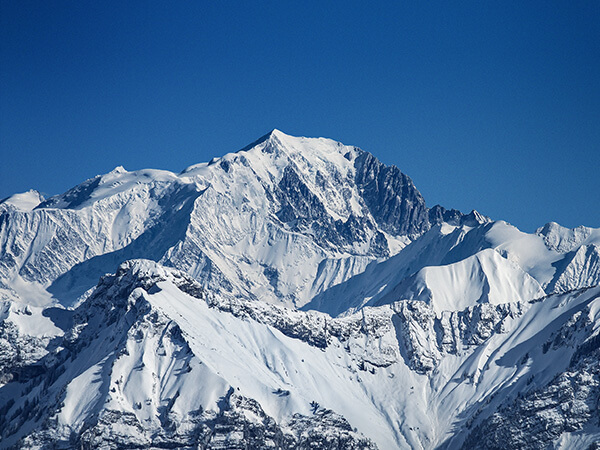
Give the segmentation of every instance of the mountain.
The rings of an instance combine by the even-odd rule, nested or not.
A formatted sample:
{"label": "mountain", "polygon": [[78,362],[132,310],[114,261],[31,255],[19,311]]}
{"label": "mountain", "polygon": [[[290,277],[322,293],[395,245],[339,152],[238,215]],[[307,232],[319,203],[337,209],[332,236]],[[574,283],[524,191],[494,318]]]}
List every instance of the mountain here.
{"label": "mountain", "polygon": [[[438,315],[430,304],[419,300],[397,302],[336,319],[322,313],[296,311],[251,300],[227,300],[208,294],[190,275],[144,260],[124,262],[113,276],[104,277],[92,295],[77,309],[41,314],[63,324],[64,330],[51,339],[44,356],[35,355],[36,345],[21,344],[21,352],[28,360],[16,371],[14,362],[2,371],[14,377],[0,389],[3,400],[3,445],[43,449],[57,442],[64,447],[103,448],[193,446],[200,442],[208,448],[268,447],[315,448],[455,448],[484,434],[490,442],[488,448],[522,448],[527,436],[505,441],[503,429],[520,429],[523,421],[536,430],[552,424],[552,434],[537,437],[544,447],[558,437],[569,443],[587,436],[587,441],[600,438],[594,401],[600,396],[597,372],[600,288],[551,295],[541,300],[494,305],[486,303]],[[555,386],[565,378],[571,387],[558,400]],[[512,414],[510,408],[524,408],[529,414]],[[488,439],[490,426],[499,437]],[[37,310],[23,313],[35,318]],[[525,406],[536,399],[535,407]]]}
{"label": "mountain", "polygon": [[584,227],[569,230],[551,222],[530,235],[472,210],[468,215],[439,205],[429,208],[409,177],[393,166],[384,166],[371,153],[327,139],[299,138],[275,130],[241,150],[174,173],[158,170],[127,171],[120,166],[47,200],[34,190],[0,201],[0,448],[548,448],[587,448],[600,443],[598,358],[599,330],[600,230]]}
{"label": "mountain", "polygon": [[123,259],[146,258],[185,270],[208,287],[225,295],[248,297],[295,307],[304,305],[318,293],[362,271],[369,262],[394,254],[446,215],[461,216],[457,211],[446,211],[440,207],[430,210],[410,179],[395,167],[387,167],[367,152],[326,139],[293,138],[275,130],[239,152],[189,167],[179,174],[155,170],[128,172],[120,167],[105,175],[99,175],[64,193],[27,208],[7,208],[0,220],[0,283],[8,295],[19,296],[25,303],[51,297],[65,306],[75,305],[103,274],[112,271]]}

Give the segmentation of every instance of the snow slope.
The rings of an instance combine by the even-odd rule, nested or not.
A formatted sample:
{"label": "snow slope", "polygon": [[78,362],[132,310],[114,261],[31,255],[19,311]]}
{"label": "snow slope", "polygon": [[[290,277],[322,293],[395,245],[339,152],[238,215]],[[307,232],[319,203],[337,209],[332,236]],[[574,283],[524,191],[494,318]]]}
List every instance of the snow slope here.
{"label": "snow slope", "polygon": [[[220,448],[221,440],[239,442],[257,439],[255,430],[271,424],[271,433],[262,432],[260,445],[269,445],[266,441],[299,443],[299,421],[304,429],[317,427],[339,445],[331,448],[349,448],[375,444],[380,448],[455,448],[487,422],[526,394],[551,389],[556,379],[573,368],[573,361],[595,350],[589,344],[598,334],[600,288],[553,295],[540,301],[496,305],[484,304],[437,316],[431,305],[418,301],[405,301],[366,310],[344,318],[333,319],[321,313],[295,311],[252,301],[233,302],[205,293],[201,286],[186,274],[145,261],[134,261],[123,264],[115,276],[105,277],[96,290],[75,312],[72,324],[55,350],[41,363],[48,367],[46,376],[34,375],[11,381],[0,388],[3,416],[1,446],[42,447],[56,441],[68,445],[102,445],[112,448],[156,442],[179,442],[183,447],[202,436],[208,448]],[[571,420],[571,432],[595,425],[592,417],[563,407],[560,417]],[[539,413],[528,419],[535,424],[547,417]],[[219,434],[221,424],[238,432]],[[550,401],[537,407],[551,411],[555,404]]]}
{"label": "snow slope", "polygon": [[554,222],[550,222],[536,231],[536,234],[543,237],[545,243],[549,249],[557,251],[561,253],[566,253],[571,251],[582,245],[592,245],[590,244],[600,245],[600,230],[582,226],[571,229],[565,228]]}
{"label": "snow slope", "polygon": [[524,271],[516,264],[504,258],[492,249],[485,249],[472,256],[453,264],[425,267],[412,276],[405,279],[376,303],[383,304],[402,299],[414,299],[429,302],[438,315],[445,311],[454,311],[461,310],[479,303],[490,303],[494,304],[525,301],[541,297],[545,294],[539,283]]}
{"label": "snow slope", "polygon": [[44,199],[42,195],[38,192],[34,190],[30,190],[23,193],[18,193],[11,196],[0,201],[0,212],[11,209],[15,209],[23,211],[29,211],[33,209],[39,205]]}
{"label": "snow slope", "polygon": [[542,235],[525,233],[503,221],[482,221],[469,226],[444,223],[433,227],[406,247],[396,255],[377,263],[371,263],[364,272],[317,294],[304,309],[316,309],[336,315],[354,311],[366,305],[377,305],[404,299],[429,300],[435,291],[440,302],[439,310],[453,310],[455,304],[464,307],[481,301],[504,302],[537,298],[544,294],[566,292],[573,289],[597,285],[600,281],[598,270],[598,246],[585,240],[571,252],[563,253],[547,246]]}
{"label": "snow slope", "polygon": [[429,208],[411,180],[396,167],[383,165],[371,153],[327,139],[292,137],[275,130],[240,151],[191,166],[179,174],[151,169],[129,172],[120,166],[45,201],[35,190],[0,201],[0,448],[124,448],[449,448],[586,448],[600,441],[597,399],[600,395],[598,372],[598,307],[600,271],[600,230],[586,227],[567,229],[551,222],[530,235],[503,221],[493,221],[474,210],[469,215],[437,206]]}

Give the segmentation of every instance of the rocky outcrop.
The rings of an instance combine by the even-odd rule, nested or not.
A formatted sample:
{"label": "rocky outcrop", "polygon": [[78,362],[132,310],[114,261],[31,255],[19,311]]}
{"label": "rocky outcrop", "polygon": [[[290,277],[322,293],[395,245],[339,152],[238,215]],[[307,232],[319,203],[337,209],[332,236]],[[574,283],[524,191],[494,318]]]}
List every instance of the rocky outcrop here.
{"label": "rocky outcrop", "polygon": [[393,235],[407,235],[415,237],[421,234],[430,227],[427,208],[424,199],[409,177],[401,172],[397,167],[384,165],[368,152],[362,152],[355,160],[356,173],[355,180],[361,196],[375,220],[383,230]]}
{"label": "rocky outcrop", "polygon": [[[600,340],[596,334],[580,345],[567,370],[554,377],[546,386],[520,396],[477,426],[465,441],[463,448],[500,449],[546,449],[562,436],[588,429],[588,436],[581,440],[587,443],[586,448],[594,448],[593,443],[600,444],[600,433],[598,407],[600,396],[600,369],[597,362],[600,355]],[[566,444],[565,448],[576,448]]]}

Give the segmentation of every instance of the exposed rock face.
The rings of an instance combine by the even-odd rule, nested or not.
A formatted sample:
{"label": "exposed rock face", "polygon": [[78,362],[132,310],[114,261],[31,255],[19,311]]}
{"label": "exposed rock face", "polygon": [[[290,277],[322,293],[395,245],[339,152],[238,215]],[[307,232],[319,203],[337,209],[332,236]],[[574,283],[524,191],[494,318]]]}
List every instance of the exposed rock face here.
{"label": "exposed rock face", "polygon": [[20,333],[16,325],[8,320],[3,320],[0,324],[0,386],[5,384],[13,380],[27,379],[33,371],[38,374],[45,372],[44,366],[35,366],[35,362],[40,360],[46,353],[46,348],[49,343],[49,339],[40,338],[26,334]]}
{"label": "exposed rock face", "polygon": [[356,175],[356,183],[361,195],[374,218],[383,230],[393,235],[407,235],[415,237],[421,234],[430,227],[427,207],[425,205],[425,201],[408,176],[404,174],[395,166],[385,166],[369,153],[363,152],[355,159]]}
{"label": "exposed rock face", "polygon": [[[297,172],[289,164],[284,170],[283,176],[278,185],[274,194],[278,199],[281,207],[276,213],[277,217],[293,231],[313,234],[317,242],[321,247],[330,249],[351,248],[357,243],[364,243],[374,256],[389,256],[389,250],[385,236],[378,230],[377,225],[369,216],[362,216],[356,217],[352,212],[346,221],[341,219],[335,220],[328,214],[322,202],[301,179]],[[321,188],[327,189],[326,178],[317,172],[317,182]],[[351,185],[351,180],[345,180]],[[406,235],[408,233],[394,233]]]}
{"label": "exposed rock face", "polygon": [[[231,391],[221,399],[219,412],[195,410],[184,417],[173,414],[167,407],[162,409],[163,419],[163,427],[156,433],[150,433],[134,414],[115,410],[106,410],[101,413],[96,422],[82,432],[59,444],[83,449],[166,448],[214,450],[253,449],[328,449],[332,450],[361,449],[376,449],[377,447],[372,441],[354,432],[345,419],[329,410],[318,410],[311,416],[296,414],[288,424],[280,427],[273,418],[267,416],[256,401],[237,395]],[[39,432],[25,438],[20,445],[24,448],[53,448],[53,435],[49,432]]]}
{"label": "exposed rock face", "polygon": [[445,222],[450,224],[457,225],[461,223],[461,220],[464,215],[459,211],[455,209],[447,210],[440,205],[435,205],[434,207],[430,208],[428,213],[429,217],[429,221],[431,225],[438,224]]}
{"label": "exposed rock face", "polygon": [[[576,347],[575,351],[566,370],[558,374],[544,386],[519,395],[515,400],[509,402],[475,428],[466,440],[462,448],[503,449],[544,449],[556,442],[563,436],[589,429],[576,446],[580,448],[595,448],[600,442],[600,415],[598,411],[598,403],[600,399],[600,368],[597,361],[600,356],[600,336],[597,329],[592,333],[594,326],[589,310],[577,313],[556,333],[544,345],[544,351],[561,351],[565,346]],[[581,335],[589,337],[579,344]]]}

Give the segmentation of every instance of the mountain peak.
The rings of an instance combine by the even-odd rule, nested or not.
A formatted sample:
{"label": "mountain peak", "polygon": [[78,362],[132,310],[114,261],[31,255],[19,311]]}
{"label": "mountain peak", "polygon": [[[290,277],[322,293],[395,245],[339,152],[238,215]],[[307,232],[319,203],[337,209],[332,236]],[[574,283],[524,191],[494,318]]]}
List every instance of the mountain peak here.
{"label": "mountain peak", "polygon": [[11,209],[22,211],[31,211],[44,201],[44,198],[42,194],[35,190],[32,189],[22,193],[18,193],[4,199],[0,200],[0,212]]}
{"label": "mountain peak", "polygon": [[[268,133],[239,150],[237,153],[247,151],[257,147],[262,151],[270,153],[277,148],[284,149],[293,153],[301,153],[305,155],[312,154],[337,154],[346,155],[349,151],[354,157],[356,152],[363,152],[354,146],[349,146],[332,139],[323,137],[315,137],[295,136],[287,134],[278,129],[273,129]],[[348,155],[345,159],[352,159]]]}
{"label": "mountain peak", "polygon": [[120,174],[127,173],[127,170],[121,165],[117,166],[108,174]]}
{"label": "mountain peak", "polygon": [[4,209],[11,207],[23,211],[29,211],[33,209],[45,200],[42,194],[35,190],[31,189],[30,191],[15,194],[0,201],[0,211],[4,205]]}
{"label": "mountain peak", "polygon": [[470,213],[464,216],[461,221],[463,225],[472,226],[476,226],[491,222],[490,218],[481,214],[477,210],[473,209]]}
{"label": "mountain peak", "polygon": [[275,128],[268,133],[271,136],[279,137],[282,136],[288,136],[288,135],[279,130]]}
{"label": "mountain peak", "polygon": [[560,253],[566,253],[585,243],[596,243],[600,241],[600,232],[594,229],[582,226],[574,228],[567,228],[555,222],[549,222],[542,227],[537,229],[535,233],[543,238],[546,245],[549,249],[554,250]]}
{"label": "mountain peak", "polygon": [[244,147],[236,152],[237,153],[247,151],[264,143],[264,142],[272,140],[273,138],[290,137],[277,129],[274,129]]}
{"label": "mountain peak", "polygon": [[[476,210],[466,214],[437,205],[430,209],[411,179],[397,167],[385,165],[369,152],[325,138],[294,137],[274,129],[241,151],[221,156],[179,174],[151,169],[128,172],[121,168],[92,178],[30,209],[41,198],[34,190],[0,202],[0,448],[46,448],[59,441],[70,447],[171,447],[302,448],[371,448],[352,429],[363,430],[382,448],[452,448],[471,447],[489,435],[486,448],[523,448],[531,438],[534,447],[580,447],[598,438],[595,408],[600,391],[597,373],[600,298],[600,250],[600,231],[581,227],[569,230],[552,222],[531,236],[501,221],[492,223]],[[566,381],[576,395],[555,399]],[[322,385],[337,386],[323,393]]]}

